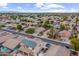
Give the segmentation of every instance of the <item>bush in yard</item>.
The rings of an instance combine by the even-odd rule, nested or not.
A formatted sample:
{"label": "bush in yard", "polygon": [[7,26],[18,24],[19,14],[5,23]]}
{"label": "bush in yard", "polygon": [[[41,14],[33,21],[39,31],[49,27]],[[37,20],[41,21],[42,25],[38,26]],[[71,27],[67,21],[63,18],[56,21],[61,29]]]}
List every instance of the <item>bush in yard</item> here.
{"label": "bush in yard", "polygon": [[21,30],[22,30],[22,25],[18,24],[16,27],[16,29]]}
{"label": "bush in yard", "polygon": [[24,32],[31,34],[32,34],[36,31],[35,30],[34,28],[30,28],[28,29]]}

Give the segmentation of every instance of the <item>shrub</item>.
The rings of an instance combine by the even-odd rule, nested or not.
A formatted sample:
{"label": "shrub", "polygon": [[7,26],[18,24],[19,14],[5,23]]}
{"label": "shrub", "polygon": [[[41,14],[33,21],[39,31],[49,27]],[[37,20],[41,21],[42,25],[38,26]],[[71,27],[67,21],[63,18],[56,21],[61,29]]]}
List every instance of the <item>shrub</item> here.
{"label": "shrub", "polygon": [[28,29],[24,32],[32,34],[36,31],[35,30],[34,28],[30,28]]}
{"label": "shrub", "polygon": [[22,26],[18,24],[16,28],[16,29],[21,30],[22,30]]}

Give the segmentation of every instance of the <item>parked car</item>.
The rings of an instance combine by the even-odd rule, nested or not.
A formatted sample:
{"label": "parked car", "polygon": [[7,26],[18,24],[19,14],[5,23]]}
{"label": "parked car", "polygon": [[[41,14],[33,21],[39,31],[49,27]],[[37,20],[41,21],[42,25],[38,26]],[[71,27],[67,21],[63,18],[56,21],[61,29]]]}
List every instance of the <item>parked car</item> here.
{"label": "parked car", "polygon": [[50,48],[51,44],[47,43],[46,42],[45,47],[41,48],[41,50],[36,54],[38,55],[42,55],[43,57],[44,53],[46,53],[46,51]]}
{"label": "parked car", "polygon": [[48,43],[44,46],[46,46],[48,48],[52,45]]}

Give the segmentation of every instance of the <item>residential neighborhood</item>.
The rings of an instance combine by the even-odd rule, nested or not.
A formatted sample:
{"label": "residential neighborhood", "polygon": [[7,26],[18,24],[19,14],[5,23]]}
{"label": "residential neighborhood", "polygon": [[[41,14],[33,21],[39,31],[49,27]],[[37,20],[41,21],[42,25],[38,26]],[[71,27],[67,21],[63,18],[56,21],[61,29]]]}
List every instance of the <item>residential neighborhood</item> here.
{"label": "residential neighborhood", "polygon": [[79,54],[79,15],[76,13],[0,13],[0,56],[78,56]]}

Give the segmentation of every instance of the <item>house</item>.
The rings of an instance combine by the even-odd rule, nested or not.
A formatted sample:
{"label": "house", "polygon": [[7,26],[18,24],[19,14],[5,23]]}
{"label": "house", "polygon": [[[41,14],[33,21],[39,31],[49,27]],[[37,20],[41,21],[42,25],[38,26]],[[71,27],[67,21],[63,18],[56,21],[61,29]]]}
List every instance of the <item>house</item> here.
{"label": "house", "polygon": [[6,21],[4,20],[8,19],[8,17],[3,15],[4,16],[0,16],[0,21]]}
{"label": "house", "polygon": [[78,37],[79,39],[79,35],[78,33]]}
{"label": "house", "polygon": [[70,38],[71,34],[69,31],[65,30],[61,31],[58,33],[58,36],[61,38],[59,39],[63,39],[61,40],[65,42],[68,41],[69,41],[69,36]]}
{"label": "house", "polygon": [[27,40],[30,38],[26,38],[22,39],[21,43],[22,43],[28,47],[33,48],[35,48],[37,44],[33,41],[31,40]]}
{"label": "house", "polygon": [[8,39],[9,39],[9,37],[3,36],[1,37],[0,38],[0,44],[4,42]]}
{"label": "house", "polygon": [[17,55],[21,54],[19,55],[25,55],[30,56],[32,52],[33,51],[29,49],[25,46],[21,46],[18,50],[18,51]]}
{"label": "house", "polygon": [[45,54],[45,56],[70,56],[70,50],[65,47],[64,47],[57,45],[52,45]]}
{"label": "house", "polygon": [[79,31],[79,25],[78,23],[77,28],[76,26],[78,33]]}
{"label": "house", "polygon": [[21,40],[15,39],[9,39],[2,44],[4,47],[10,48],[8,49],[13,50],[20,44]]}
{"label": "house", "polygon": [[39,36],[43,35],[41,33],[42,31],[42,33],[46,30],[42,27],[38,27],[40,28],[35,28],[35,33],[32,35],[41,35]]}
{"label": "house", "polygon": [[1,44],[8,40],[8,39],[12,39],[14,37],[12,36],[11,36],[5,33],[6,35],[1,36],[0,39],[0,44]]}

